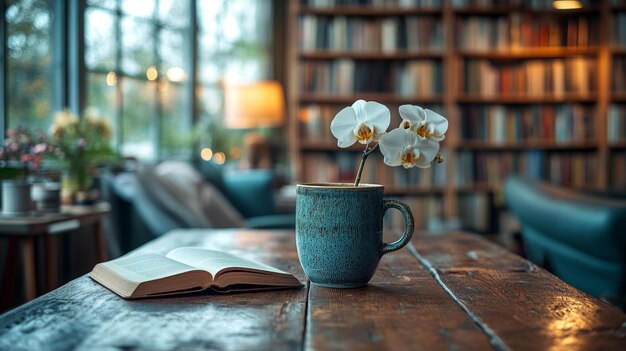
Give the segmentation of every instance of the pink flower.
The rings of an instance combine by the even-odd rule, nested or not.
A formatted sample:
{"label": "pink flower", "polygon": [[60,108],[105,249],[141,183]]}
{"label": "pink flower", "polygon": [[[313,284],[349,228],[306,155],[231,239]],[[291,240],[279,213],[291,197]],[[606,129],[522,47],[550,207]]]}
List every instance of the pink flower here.
{"label": "pink flower", "polygon": [[47,149],[47,144],[43,143],[41,143],[36,145],[32,148],[32,152],[35,154],[39,154],[45,152]]}

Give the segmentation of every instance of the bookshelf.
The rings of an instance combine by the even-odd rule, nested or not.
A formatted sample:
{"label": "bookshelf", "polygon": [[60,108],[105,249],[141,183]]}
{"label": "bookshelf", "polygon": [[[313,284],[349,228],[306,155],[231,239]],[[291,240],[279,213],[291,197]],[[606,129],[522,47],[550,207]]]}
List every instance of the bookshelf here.
{"label": "bookshelf", "polygon": [[608,50],[608,59],[611,63],[612,77],[623,77],[620,79],[610,79],[608,111],[607,114],[607,137],[608,147],[607,156],[609,164],[608,183],[613,186],[622,190],[626,189],[626,141],[626,80],[622,79],[626,76],[626,1],[612,0],[606,12],[610,14],[610,21],[607,25],[610,31],[610,44]]}
{"label": "bookshelf", "polygon": [[290,3],[291,33],[288,52],[290,125],[289,144],[297,181],[353,181],[361,147],[339,149],[330,132],[330,121],[339,110],[360,98],[385,103],[392,112],[391,128],[400,123],[397,107],[408,103],[430,108],[446,116],[450,122],[450,129],[441,147],[446,159],[445,166],[436,165],[428,171],[382,167],[381,157],[369,159],[364,172],[364,181],[385,184],[387,193],[409,202],[417,213],[425,206],[431,207],[418,224],[418,228],[425,228],[428,216],[461,219],[464,229],[487,233],[497,232],[502,208],[501,184],[509,174],[519,174],[577,188],[626,188],[626,78],[626,57],[626,2],[617,0],[583,1],[583,9],[560,11],[552,9],[551,1],[427,0],[303,0]]}

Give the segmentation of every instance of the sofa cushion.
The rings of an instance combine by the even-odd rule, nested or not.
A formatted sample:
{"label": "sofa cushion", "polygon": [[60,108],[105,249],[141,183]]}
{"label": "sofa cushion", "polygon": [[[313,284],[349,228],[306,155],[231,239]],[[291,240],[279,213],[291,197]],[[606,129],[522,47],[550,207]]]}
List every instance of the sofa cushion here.
{"label": "sofa cushion", "polygon": [[246,218],[270,215],[276,214],[276,208],[273,190],[274,174],[271,170],[257,169],[251,170],[230,170],[225,172],[223,179],[225,189],[225,193],[235,208]]}
{"label": "sofa cushion", "polygon": [[166,161],[154,167],[144,167],[137,172],[143,190],[164,210],[163,214],[174,216],[186,227],[210,227],[214,228],[235,227],[242,227],[245,223],[242,217],[223,195],[212,185],[204,181],[205,180],[189,163],[182,161]]}

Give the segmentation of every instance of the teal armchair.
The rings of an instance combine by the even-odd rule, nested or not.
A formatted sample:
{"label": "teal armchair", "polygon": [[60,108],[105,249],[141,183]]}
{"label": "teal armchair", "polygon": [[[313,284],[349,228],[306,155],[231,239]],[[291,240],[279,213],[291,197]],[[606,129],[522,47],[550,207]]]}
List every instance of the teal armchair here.
{"label": "teal armchair", "polygon": [[547,269],[568,283],[590,294],[623,307],[626,300],[626,200],[621,200],[617,195],[603,196],[601,192],[590,193],[568,189],[540,182],[534,182],[514,177],[507,180],[504,189],[506,202],[511,212],[519,218],[524,247],[529,260]]}

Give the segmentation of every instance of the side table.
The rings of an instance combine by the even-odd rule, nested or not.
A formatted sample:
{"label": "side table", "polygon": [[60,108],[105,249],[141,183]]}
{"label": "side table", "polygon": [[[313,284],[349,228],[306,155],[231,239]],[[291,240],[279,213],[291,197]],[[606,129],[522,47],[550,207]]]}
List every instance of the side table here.
{"label": "side table", "polygon": [[[81,228],[90,225],[95,226],[95,244],[99,262],[107,260],[106,246],[102,221],[104,216],[110,212],[110,205],[106,203],[100,203],[90,206],[62,206],[60,213],[35,213],[25,216],[0,216],[0,237],[7,237],[9,241],[9,252],[7,259],[7,267],[12,262],[17,261],[17,251],[21,251],[22,256],[24,291],[27,302],[37,296],[37,281],[45,281],[46,289],[51,290],[57,287],[57,251],[53,235]],[[44,261],[45,279],[38,279],[36,264],[35,246],[37,241],[42,241],[44,249]],[[7,287],[14,283],[9,274],[5,274],[3,286]]]}

